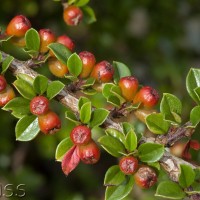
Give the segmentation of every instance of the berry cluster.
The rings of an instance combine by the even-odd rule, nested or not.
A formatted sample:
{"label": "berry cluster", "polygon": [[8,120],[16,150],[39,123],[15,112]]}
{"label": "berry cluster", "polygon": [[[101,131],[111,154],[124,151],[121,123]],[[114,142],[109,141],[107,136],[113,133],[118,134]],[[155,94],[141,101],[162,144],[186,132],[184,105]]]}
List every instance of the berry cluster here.
{"label": "berry cluster", "polygon": [[57,114],[49,109],[49,101],[46,97],[42,96],[37,96],[33,98],[30,103],[30,111],[33,115],[37,115],[38,117],[38,121],[40,129],[44,134],[52,134],[60,130],[61,126],[61,122]]}
{"label": "berry cluster", "polygon": [[126,175],[134,175],[135,183],[140,187],[143,189],[147,189],[153,186],[157,181],[157,177],[156,173],[153,169],[148,166],[142,165],[140,166],[139,167],[137,158],[136,158],[132,156],[124,156],[124,157],[120,159],[119,164],[120,170]]}
{"label": "berry cluster", "polygon": [[7,82],[4,76],[2,75],[0,75],[0,107],[2,107],[8,103],[9,101],[15,97],[15,93],[12,87],[8,84],[7,83]]}
{"label": "berry cluster", "polygon": [[82,161],[83,162],[86,164],[94,164],[99,161],[100,155],[100,149],[91,137],[91,129],[84,125],[80,125],[73,128],[73,129],[70,134],[70,137],[74,145],[77,145],[78,149],[78,155]]}

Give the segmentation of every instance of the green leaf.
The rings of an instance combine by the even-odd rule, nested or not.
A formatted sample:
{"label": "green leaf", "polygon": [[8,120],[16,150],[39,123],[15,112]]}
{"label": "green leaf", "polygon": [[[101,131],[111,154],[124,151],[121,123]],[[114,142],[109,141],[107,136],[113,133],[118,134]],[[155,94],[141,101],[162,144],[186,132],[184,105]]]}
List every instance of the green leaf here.
{"label": "green leaf", "polygon": [[126,136],[126,140],[125,145],[126,149],[130,152],[134,151],[137,147],[137,137],[133,129],[129,131]]}
{"label": "green leaf", "polygon": [[95,82],[95,79],[91,77],[87,79],[85,83],[80,87],[82,88],[87,88],[93,86]]}
{"label": "green leaf", "polygon": [[98,108],[92,112],[91,119],[89,125],[92,129],[93,127],[102,125],[104,121],[105,121],[109,114],[109,111],[105,109],[101,108]]}
{"label": "green leaf", "polygon": [[19,73],[17,76],[17,79],[21,79],[28,83],[32,86],[34,81],[34,80],[35,79],[30,76],[26,74]]}
{"label": "green leaf", "polygon": [[113,95],[112,95],[108,97],[107,102],[115,106],[116,107],[120,107],[121,103],[120,104],[120,99],[117,97]]}
{"label": "green leaf", "polygon": [[90,24],[96,21],[96,17],[94,12],[92,8],[88,6],[84,6],[80,9],[82,9],[84,18],[82,19],[86,22],[84,23]]}
{"label": "green leaf", "polygon": [[160,183],[157,188],[155,196],[160,197],[171,199],[184,199],[185,195],[185,194],[178,184],[175,183],[171,181],[164,181]]}
{"label": "green leaf", "polygon": [[38,33],[35,29],[32,28],[28,30],[25,35],[26,47],[27,49],[32,51],[34,52],[38,52],[40,47],[40,37]]}
{"label": "green leaf", "polygon": [[98,92],[94,89],[92,88],[85,88],[87,89],[83,89],[82,92],[87,95],[90,95],[91,96],[96,94]]}
{"label": "green leaf", "polygon": [[200,121],[200,106],[197,106],[193,108],[190,113],[190,122],[191,122],[193,126],[197,126],[197,125]]}
{"label": "green leaf", "polygon": [[114,82],[117,83],[118,83],[119,79],[126,76],[130,76],[131,74],[131,72],[129,68],[124,64],[120,62],[114,61],[113,60],[113,64],[115,71],[114,78]]}
{"label": "green leaf", "polygon": [[181,119],[180,117],[182,110],[182,104],[180,100],[175,96],[171,94],[165,93],[164,93],[160,104],[160,108],[161,112],[163,115],[165,120],[169,120],[168,121],[177,123],[181,123]]}
{"label": "green leaf", "polygon": [[159,161],[163,155],[164,153],[164,146],[160,144],[150,143],[144,143],[139,146],[138,151],[139,157],[142,162],[150,162],[148,163]]}
{"label": "green leaf", "polygon": [[13,84],[20,94],[25,98],[31,100],[34,96],[35,98],[36,94],[32,86],[33,85],[31,85],[27,82],[21,79],[16,79],[18,80],[15,80]]}
{"label": "green leaf", "polygon": [[111,89],[114,85],[115,86],[113,83],[107,83],[105,84],[104,85],[102,91],[103,96],[107,99],[111,94],[112,96]]}
{"label": "green leaf", "polygon": [[72,122],[77,123],[75,124],[79,123],[79,122],[76,116],[73,112],[69,111],[66,111],[65,114],[65,118],[71,121]]}
{"label": "green leaf", "polygon": [[56,161],[57,161],[61,162],[63,157],[66,153],[73,145],[72,141],[71,141],[70,137],[66,137],[68,138],[63,139],[58,145],[56,149],[55,156]]}
{"label": "green leaf", "polygon": [[113,128],[107,128],[105,131],[107,135],[109,135],[119,140],[124,144],[125,144],[125,135],[121,132]]}
{"label": "green leaf", "polygon": [[7,70],[14,59],[15,58],[11,56],[7,56],[4,60],[2,64],[2,70],[1,74],[4,74]]}
{"label": "green leaf", "polygon": [[69,70],[70,74],[74,75],[76,77],[81,73],[82,69],[82,61],[79,56],[75,53],[74,53],[68,58],[67,65],[67,66]]}
{"label": "green leaf", "polygon": [[36,93],[40,95],[41,95],[47,90],[48,84],[48,78],[42,75],[38,75],[34,80],[33,85],[33,87]]}
{"label": "green leaf", "polygon": [[153,113],[149,115],[146,118],[146,124],[148,128],[152,133],[159,134],[163,134],[167,133],[168,130],[170,126],[170,123],[169,122],[164,120],[162,113]]}
{"label": "green leaf", "polygon": [[58,81],[53,81],[48,85],[47,92],[47,97],[50,99],[52,99],[58,94],[62,91],[65,86],[62,82]]}
{"label": "green leaf", "polygon": [[131,124],[127,122],[123,122],[122,124],[123,132],[125,135],[131,131],[133,129],[135,128],[131,125]]}
{"label": "green leaf", "polygon": [[125,198],[132,190],[134,184],[134,180],[133,176],[128,176],[127,178],[128,180],[123,184],[116,186],[110,186],[106,188],[105,199],[106,200],[121,200]]}
{"label": "green leaf", "polygon": [[63,64],[67,65],[67,60],[70,56],[71,55],[71,51],[65,46],[63,44],[57,43],[52,43],[49,45],[48,46],[53,52],[58,60],[62,62]]}
{"label": "green leaf", "polygon": [[88,98],[82,96],[82,97],[79,98],[78,105],[78,110],[80,111],[82,106],[86,103],[91,102]]}
{"label": "green leaf", "polygon": [[16,136],[16,140],[21,141],[29,141],[35,138],[38,134],[40,130],[38,123],[38,118],[36,116],[32,115],[30,116],[25,116],[18,121],[15,128]]}
{"label": "green leaf", "polygon": [[90,0],[80,0],[76,3],[74,4],[79,7],[80,7],[84,6],[89,3]]}
{"label": "green leaf", "polygon": [[191,195],[196,194],[200,194],[200,186],[199,182],[196,182],[196,181],[190,186],[192,187],[192,191],[188,191],[187,189],[186,193]]}
{"label": "green leaf", "polygon": [[113,165],[115,166],[111,166],[107,171],[105,175],[104,181],[104,185],[107,186],[116,186],[120,184],[125,181],[125,174],[120,170],[119,165]]}
{"label": "green leaf", "polygon": [[194,90],[198,87],[200,87],[200,70],[198,69],[191,68],[187,76],[186,81],[186,87],[189,94],[192,98],[197,104],[200,104],[200,100],[198,96]]}
{"label": "green leaf", "polygon": [[195,173],[193,169],[190,166],[182,164],[180,166],[181,172],[179,178],[179,183],[181,187],[186,188],[190,186],[195,180]]}
{"label": "green leaf", "polygon": [[152,167],[157,169],[159,172],[161,167],[159,163],[160,162],[154,162],[152,163],[147,163],[148,165]]}
{"label": "green leaf", "polygon": [[82,123],[86,124],[90,121],[91,115],[91,102],[89,102],[85,103],[81,108],[80,113],[80,119]]}
{"label": "green leaf", "polygon": [[30,101],[26,99],[25,99],[22,97],[17,97],[13,99],[6,104],[2,109],[7,111],[11,111],[12,112],[11,114],[17,118],[21,118],[26,115],[30,114],[30,107],[29,109]]}
{"label": "green leaf", "polygon": [[123,144],[117,139],[111,136],[107,135],[100,137],[98,141],[105,150],[110,154],[115,157],[121,157],[125,152],[125,148]]}

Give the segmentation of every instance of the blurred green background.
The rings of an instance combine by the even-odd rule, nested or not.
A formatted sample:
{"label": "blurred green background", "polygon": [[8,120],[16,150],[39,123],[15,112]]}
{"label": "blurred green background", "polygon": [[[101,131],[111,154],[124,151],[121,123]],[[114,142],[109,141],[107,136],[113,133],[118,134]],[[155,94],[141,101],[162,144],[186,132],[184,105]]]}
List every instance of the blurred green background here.
{"label": "blurred green background", "polygon": [[[90,6],[95,10],[97,21],[96,23],[89,25],[82,23],[77,27],[67,27],[62,18],[62,7],[60,3],[49,0],[7,0],[1,1],[0,14],[0,25],[3,30],[13,16],[20,14],[24,14],[29,18],[34,28],[38,30],[42,28],[50,28],[58,35],[65,34],[69,35],[74,41],[76,45],[75,51],[79,52],[85,50],[91,51],[95,54],[97,61],[106,60],[112,62],[113,60],[122,62],[129,66],[134,74],[143,85],[150,85],[156,88],[160,94],[166,92],[175,94],[183,101],[183,119],[188,121],[189,111],[195,105],[187,94],[185,84],[185,79],[190,67],[198,68],[200,65],[200,5],[199,0],[169,0],[165,1],[143,0],[91,0]],[[41,134],[33,141],[25,143],[15,141],[15,137],[14,128],[16,123],[16,119],[6,112],[0,110],[0,181],[0,191],[3,186],[8,183],[12,183],[15,187],[22,183],[26,185],[26,197],[23,199],[34,200],[38,199],[75,200],[80,200],[84,199],[89,200],[104,199],[103,177],[107,168],[117,162],[115,159],[103,152],[100,162],[93,166],[88,166],[80,164],[76,170],[67,177],[63,174],[59,163],[55,162],[54,155],[56,147],[60,140],[65,137],[67,133],[63,130],[56,136],[46,137]],[[140,200],[152,200],[157,198],[153,197],[153,190],[149,192],[140,191],[136,188],[133,195],[129,199]],[[65,109],[53,102],[55,109],[63,116]],[[193,158],[200,162],[200,154],[193,152]],[[63,119],[63,124],[64,122],[70,131],[71,125]],[[196,133],[194,137],[198,138]]]}

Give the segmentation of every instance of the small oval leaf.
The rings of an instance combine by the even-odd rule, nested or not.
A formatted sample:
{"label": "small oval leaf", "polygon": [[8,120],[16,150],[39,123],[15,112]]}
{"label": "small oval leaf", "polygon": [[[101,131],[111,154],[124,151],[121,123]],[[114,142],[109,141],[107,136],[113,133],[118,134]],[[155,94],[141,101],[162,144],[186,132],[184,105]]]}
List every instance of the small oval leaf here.
{"label": "small oval leaf", "polygon": [[58,81],[53,81],[48,85],[47,92],[47,96],[49,99],[53,99],[56,95],[60,93],[61,91],[65,86],[62,82]]}
{"label": "small oval leaf", "polygon": [[38,75],[34,80],[33,85],[33,87],[36,93],[40,95],[42,95],[47,89],[48,85],[48,81],[47,77],[46,77],[42,75]]}
{"label": "small oval leaf", "polygon": [[67,66],[69,70],[70,74],[74,75],[76,77],[81,73],[82,69],[82,61],[79,56],[75,53],[74,53],[68,58],[67,62]]}

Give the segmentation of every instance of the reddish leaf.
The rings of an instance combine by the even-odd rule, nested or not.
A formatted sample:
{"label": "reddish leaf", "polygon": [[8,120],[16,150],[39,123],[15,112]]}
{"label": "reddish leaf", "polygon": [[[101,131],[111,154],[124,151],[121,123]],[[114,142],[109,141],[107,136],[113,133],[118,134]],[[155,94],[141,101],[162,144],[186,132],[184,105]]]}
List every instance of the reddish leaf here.
{"label": "reddish leaf", "polygon": [[71,147],[66,153],[63,158],[61,166],[62,166],[62,168],[63,172],[67,175],[73,170],[76,168],[80,161],[80,157],[78,156],[77,147],[76,145],[75,145]]}
{"label": "reddish leaf", "polygon": [[200,148],[200,143],[196,140],[191,140],[190,143],[190,148],[195,150],[199,150]]}

